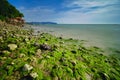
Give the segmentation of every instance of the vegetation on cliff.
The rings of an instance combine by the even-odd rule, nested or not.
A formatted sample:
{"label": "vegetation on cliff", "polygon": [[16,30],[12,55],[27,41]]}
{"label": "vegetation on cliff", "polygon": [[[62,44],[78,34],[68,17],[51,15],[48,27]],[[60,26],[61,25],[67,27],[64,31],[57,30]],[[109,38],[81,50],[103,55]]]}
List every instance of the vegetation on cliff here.
{"label": "vegetation on cliff", "polygon": [[70,39],[64,39],[61,37],[55,37],[49,34],[45,33],[38,33],[38,36],[34,35],[33,30],[24,30],[18,27],[12,27],[12,25],[3,25],[5,26],[0,25],[0,79],[3,80],[119,80],[120,78],[120,59],[117,58],[113,56],[105,56],[101,53],[105,53],[100,48],[96,47],[92,47],[92,46],[87,48],[83,46],[83,41],[76,40]]}
{"label": "vegetation on cliff", "polygon": [[22,17],[25,16],[21,13],[12,5],[6,0],[0,0],[0,20],[5,21],[10,18]]}

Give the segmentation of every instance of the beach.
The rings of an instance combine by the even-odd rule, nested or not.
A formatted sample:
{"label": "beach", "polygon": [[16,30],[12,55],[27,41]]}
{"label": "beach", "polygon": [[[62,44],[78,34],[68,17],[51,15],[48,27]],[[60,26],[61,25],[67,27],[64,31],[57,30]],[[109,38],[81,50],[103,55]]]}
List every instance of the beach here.
{"label": "beach", "polygon": [[[110,54],[106,56],[105,54],[106,52],[102,49],[96,46],[93,46],[85,47],[84,42],[86,41],[70,38],[66,38],[59,36],[55,36],[45,32],[40,31],[36,33],[35,32],[32,26],[33,25],[28,25],[22,28],[20,27],[6,24],[6,22],[4,26],[1,22],[0,29],[0,74],[1,80],[43,80],[41,79],[50,80],[71,80],[69,79],[77,80],[81,80],[79,79],[86,80],[90,80],[105,79],[118,80],[120,79],[119,72],[120,72],[119,65],[120,59],[118,54]],[[120,50],[115,52],[120,53]]]}

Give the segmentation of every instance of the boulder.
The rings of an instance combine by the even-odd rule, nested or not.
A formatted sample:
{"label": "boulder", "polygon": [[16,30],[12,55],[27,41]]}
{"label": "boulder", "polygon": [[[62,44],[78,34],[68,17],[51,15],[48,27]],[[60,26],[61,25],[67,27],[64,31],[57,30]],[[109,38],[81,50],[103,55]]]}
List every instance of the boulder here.
{"label": "boulder", "polygon": [[23,68],[24,71],[29,71],[33,69],[33,67],[27,64],[25,64]]}
{"label": "boulder", "polygon": [[34,73],[30,73],[30,76],[35,79],[36,77],[37,79],[38,75],[35,71]]}
{"label": "boulder", "polygon": [[40,44],[40,48],[43,50],[51,50],[51,46],[50,46],[46,44],[42,44],[41,46]]}
{"label": "boulder", "polygon": [[16,44],[8,44],[8,48],[13,51],[14,50],[18,47],[17,46]]}

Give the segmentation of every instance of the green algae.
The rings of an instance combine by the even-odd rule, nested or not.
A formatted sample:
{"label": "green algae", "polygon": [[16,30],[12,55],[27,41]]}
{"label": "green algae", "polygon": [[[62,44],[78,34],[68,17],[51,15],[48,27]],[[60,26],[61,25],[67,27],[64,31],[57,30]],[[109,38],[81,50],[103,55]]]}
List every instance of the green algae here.
{"label": "green algae", "polygon": [[[103,50],[99,48],[94,46],[89,47],[85,47],[83,46],[84,42],[82,39],[82,41],[71,39],[65,39],[53,36],[47,33],[42,33],[38,34],[38,36],[33,35],[33,31],[31,30],[23,30],[22,28],[10,26],[0,26],[0,37],[1,35],[0,42],[0,74],[1,80],[14,80],[25,79],[29,78],[35,80],[83,80],[99,80],[97,79],[104,80],[119,80],[120,78],[120,59],[115,57],[116,56],[107,56],[103,55],[104,51]],[[29,71],[24,71],[23,69],[25,64],[32,65],[33,69]],[[18,47],[14,50],[9,50],[8,48],[8,44],[16,44]],[[51,49],[45,50],[40,47],[40,45],[42,45],[45,44],[50,47],[51,47]],[[39,76],[34,77],[36,78],[32,78],[31,74],[34,73]]]}

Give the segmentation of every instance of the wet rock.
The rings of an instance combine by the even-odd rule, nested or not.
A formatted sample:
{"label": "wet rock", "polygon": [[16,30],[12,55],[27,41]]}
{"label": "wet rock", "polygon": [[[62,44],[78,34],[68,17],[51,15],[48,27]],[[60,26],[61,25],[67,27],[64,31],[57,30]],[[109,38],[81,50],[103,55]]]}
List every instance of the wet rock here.
{"label": "wet rock", "polygon": [[85,75],[87,80],[92,80],[92,75],[91,75],[87,73]]}
{"label": "wet rock", "polygon": [[55,44],[53,47],[53,51],[57,48],[59,48],[59,44]]}
{"label": "wet rock", "polygon": [[61,58],[59,61],[63,62],[66,61],[66,58]]}
{"label": "wet rock", "polygon": [[29,71],[33,69],[33,67],[27,64],[25,64],[23,68],[24,71]]}
{"label": "wet rock", "polygon": [[27,43],[30,41],[28,40],[30,39],[26,38],[23,40]]}
{"label": "wet rock", "polygon": [[37,79],[38,75],[35,71],[34,73],[30,73],[30,76],[35,79],[36,77]]}
{"label": "wet rock", "polygon": [[8,46],[10,50],[15,50],[17,47],[17,45],[15,44],[9,44]]}
{"label": "wet rock", "polygon": [[62,41],[58,42],[61,44],[64,44],[64,42]]}
{"label": "wet rock", "polygon": [[69,40],[73,40],[73,38],[69,38]]}
{"label": "wet rock", "polygon": [[3,40],[3,38],[4,37],[0,36],[0,40]]}
{"label": "wet rock", "polygon": [[25,57],[26,55],[22,53],[18,56],[21,58]]}
{"label": "wet rock", "polygon": [[64,39],[61,37],[59,37],[59,39]]}
{"label": "wet rock", "polygon": [[56,76],[52,79],[54,80],[58,80],[60,79]]}
{"label": "wet rock", "polygon": [[51,50],[51,46],[50,46],[46,44],[42,44],[41,46],[40,44],[40,48],[43,50]]}
{"label": "wet rock", "polygon": [[75,66],[76,65],[76,61],[74,60],[70,62]]}
{"label": "wet rock", "polygon": [[37,49],[36,54],[36,56],[40,56],[41,54],[41,49]]}
{"label": "wet rock", "polygon": [[37,33],[40,33],[40,31],[37,31]]}
{"label": "wet rock", "polygon": [[6,55],[6,56],[10,54],[10,52],[6,50],[2,51],[2,54]]}
{"label": "wet rock", "polygon": [[50,57],[51,56],[47,56],[45,57],[49,59]]}
{"label": "wet rock", "polygon": [[39,47],[41,45],[39,43],[35,42],[34,45],[35,47]]}

